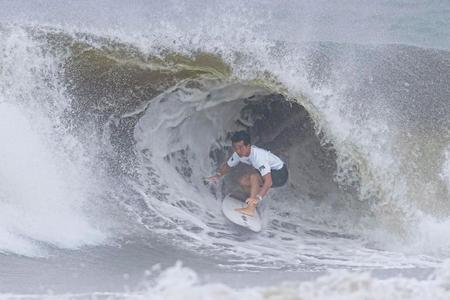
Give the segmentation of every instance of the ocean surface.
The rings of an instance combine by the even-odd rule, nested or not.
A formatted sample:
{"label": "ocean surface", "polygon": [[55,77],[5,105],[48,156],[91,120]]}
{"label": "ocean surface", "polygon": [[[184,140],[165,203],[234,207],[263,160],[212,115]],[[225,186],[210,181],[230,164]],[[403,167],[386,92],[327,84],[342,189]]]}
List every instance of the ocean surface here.
{"label": "ocean surface", "polygon": [[[12,1],[0,0],[0,299],[256,299],[450,299],[450,1],[353,1]],[[246,167],[236,167],[220,184],[204,182],[232,152],[229,136],[235,130],[249,130],[254,144],[270,150],[287,162],[290,174],[287,185],[271,190],[259,208],[263,221],[263,232],[256,234],[232,224],[221,214],[221,199],[237,189],[237,180]]]}

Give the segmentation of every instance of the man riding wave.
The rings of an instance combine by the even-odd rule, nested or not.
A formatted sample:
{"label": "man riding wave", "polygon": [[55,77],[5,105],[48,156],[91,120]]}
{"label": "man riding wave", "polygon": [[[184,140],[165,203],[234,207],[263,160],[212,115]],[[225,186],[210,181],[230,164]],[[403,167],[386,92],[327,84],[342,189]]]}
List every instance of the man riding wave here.
{"label": "man riding wave", "polygon": [[246,199],[247,207],[236,209],[238,211],[247,215],[253,216],[255,212],[257,204],[262,201],[263,197],[267,194],[270,188],[279,187],[283,186],[288,181],[288,172],[286,164],[280,158],[269,151],[258,147],[251,144],[251,139],[249,134],[245,131],[238,131],[233,134],[231,139],[234,152],[226,163],[222,164],[216,175],[209,177],[208,180],[217,181],[223,176],[229,172],[231,168],[236,166],[241,162],[252,166],[255,168],[250,172],[241,176],[239,180],[240,185],[249,193],[249,197]]}

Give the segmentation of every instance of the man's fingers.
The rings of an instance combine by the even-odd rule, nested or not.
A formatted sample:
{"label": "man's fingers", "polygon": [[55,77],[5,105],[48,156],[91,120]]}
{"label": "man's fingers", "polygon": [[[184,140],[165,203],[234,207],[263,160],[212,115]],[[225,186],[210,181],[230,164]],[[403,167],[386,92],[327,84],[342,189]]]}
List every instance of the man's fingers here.
{"label": "man's fingers", "polygon": [[204,177],[204,180],[211,182],[213,181],[217,181],[217,178],[215,176],[212,176],[208,177]]}

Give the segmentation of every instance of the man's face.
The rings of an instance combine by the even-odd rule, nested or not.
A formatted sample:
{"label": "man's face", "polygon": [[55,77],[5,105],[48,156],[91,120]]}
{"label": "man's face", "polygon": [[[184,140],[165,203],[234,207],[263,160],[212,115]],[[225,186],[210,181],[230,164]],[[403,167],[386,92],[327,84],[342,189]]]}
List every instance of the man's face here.
{"label": "man's face", "polygon": [[246,145],[245,146],[244,141],[238,141],[240,142],[233,143],[233,148],[236,153],[241,157],[246,157],[250,155],[251,149],[251,145]]}

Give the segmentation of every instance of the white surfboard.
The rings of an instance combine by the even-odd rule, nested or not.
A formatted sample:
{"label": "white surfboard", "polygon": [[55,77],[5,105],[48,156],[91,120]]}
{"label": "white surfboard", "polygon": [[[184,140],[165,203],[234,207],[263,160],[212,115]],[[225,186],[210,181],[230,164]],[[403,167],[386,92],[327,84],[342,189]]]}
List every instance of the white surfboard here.
{"label": "white surfboard", "polygon": [[225,216],[232,222],[236,224],[247,228],[255,232],[260,232],[262,227],[261,220],[259,213],[256,211],[254,216],[250,216],[239,212],[234,209],[246,207],[246,203],[231,196],[227,195],[224,199],[222,203],[222,210]]}

